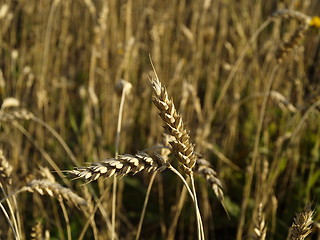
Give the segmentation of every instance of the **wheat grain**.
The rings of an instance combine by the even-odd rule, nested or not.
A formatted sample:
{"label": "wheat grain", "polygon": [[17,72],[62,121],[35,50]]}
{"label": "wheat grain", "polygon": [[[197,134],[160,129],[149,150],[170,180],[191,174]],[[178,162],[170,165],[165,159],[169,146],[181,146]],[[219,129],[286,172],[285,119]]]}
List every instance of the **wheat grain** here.
{"label": "wheat grain", "polygon": [[135,174],[141,171],[145,171],[149,172],[154,171],[162,171],[168,166],[164,160],[159,157],[159,156],[153,159],[147,154],[143,152],[139,152],[134,155],[127,154],[118,156],[118,159],[106,159],[100,162],[93,163],[88,167],[78,167],[73,170],[67,171],[70,175],[74,175],[78,178],[82,178],[86,180],[93,181],[101,177],[110,177],[114,175],[117,176],[122,176],[126,175],[130,173]]}

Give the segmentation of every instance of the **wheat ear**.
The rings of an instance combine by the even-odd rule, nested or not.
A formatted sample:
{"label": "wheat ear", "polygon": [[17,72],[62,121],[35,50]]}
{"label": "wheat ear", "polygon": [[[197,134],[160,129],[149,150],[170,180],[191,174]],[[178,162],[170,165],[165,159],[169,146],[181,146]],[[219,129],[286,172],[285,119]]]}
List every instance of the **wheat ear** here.
{"label": "wheat ear", "polygon": [[145,171],[149,172],[156,171],[163,171],[169,165],[160,159],[162,158],[157,158],[153,159],[147,154],[143,152],[139,152],[134,155],[127,154],[118,156],[118,159],[106,159],[100,162],[94,163],[87,167],[78,167],[73,170],[67,171],[66,172],[71,175],[75,176],[77,178],[82,178],[86,180],[93,181],[101,177],[107,178],[113,176],[122,176],[126,175],[130,173],[135,174],[141,171]]}
{"label": "wheat ear", "polygon": [[304,209],[302,212],[297,214],[291,227],[290,234],[290,240],[303,240],[312,232],[312,228],[314,212],[311,208],[311,203],[309,203]]}
{"label": "wheat ear", "polygon": [[12,180],[11,178],[11,174],[13,170],[12,166],[11,165],[7,160],[3,153],[3,151],[4,150],[0,149],[0,182],[3,182],[7,184],[11,185]]}
{"label": "wheat ear", "polygon": [[198,239],[205,239],[204,234],[202,221],[198,205],[194,181],[193,172],[192,168],[193,168],[196,162],[196,156],[194,150],[194,144],[191,144],[190,139],[189,133],[184,126],[181,115],[176,111],[174,104],[172,99],[169,99],[167,91],[165,87],[161,83],[157,75],[156,71],[150,57],[151,63],[156,77],[149,78],[150,82],[151,82],[154,93],[153,104],[160,110],[159,114],[165,124],[164,127],[167,133],[175,138],[175,140],[170,142],[172,149],[184,171],[189,175],[191,182],[192,192],[193,190],[194,201],[197,218]]}
{"label": "wheat ear", "polygon": [[27,110],[23,108],[20,109],[7,111],[0,110],[0,122],[10,122],[16,120],[30,120],[33,116],[33,114]]}
{"label": "wheat ear", "polygon": [[278,18],[292,19],[296,20],[301,23],[299,27],[295,30],[294,34],[290,37],[289,41],[283,43],[283,44],[279,49],[276,54],[276,58],[278,62],[282,62],[287,54],[292,51],[292,49],[299,45],[301,41],[310,27],[320,28],[320,17],[317,16],[311,17],[300,12],[286,9],[285,9],[274,12],[271,17]]}
{"label": "wheat ear", "polygon": [[263,206],[261,202],[259,205],[258,213],[258,217],[255,228],[254,227],[255,239],[258,240],[265,240],[266,238],[267,229],[266,225],[265,218],[263,211]]}
{"label": "wheat ear", "polygon": [[276,18],[293,19],[294,19],[300,22],[306,22],[310,21],[310,17],[300,12],[292,10],[287,9],[284,9],[276,11],[272,14],[272,17]]}
{"label": "wheat ear", "polygon": [[39,220],[32,228],[31,235],[30,233],[31,240],[41,240],[45,239],[43,237],[43,231],[42,224]]}
{"label": "wheat ear", "polygon": [[188,132],[185,128],[180,114],[176,110],[172,99],[169,99],[167,91],[165,87],[161,83],[157,75],[149,79],[152,85],[154,92],[153,104],[160,110],[159,114],[165,124],[164,127],[167,133],[175,138],[175,140],[170,142],[173,152],[177,157],[181,165],[186,172],[190,173],[196,162],[196,157],[194,153],[194,145],[190,141],[190,137]]}
{"label": "wheat ear", "polygon": [[35,179],[30,182],[24,187],[17,192],[28,191],[33,192],[37,192],[42,195],[47,194],[53,197],[55,197],[61,200],[61,199],[65,200],[71,205],[79,207],[84,206],[88,205],[87,204],[86,200],[76,194],[69,189],[62,186],[59,183],[53,182],[47,179]]}
{"label": "wheat ear", "polygon": [[222,185],[221,181],[217,178],[217,174],[211,166],[209,162],[203,158],[198,158],[195,165],[194,172],[198,175],[206,179],[209,184],[211,184],[211,186],[216,196],[219,200],[226,213],[229,219],[229,214],[225,205],[224,200],[224,194]]}
{"label": "wheat ear", "polygon": [[309,25],[305,24],[303,24],[297,28],[294,33],[287,42],[284,42],[283,44],[278,50],[276,54],[276,58],[278,62],[282,62],[289,52],[291,52],[295,47],[299,45],[303,38],[304,38],[305,34],[309,27]]}

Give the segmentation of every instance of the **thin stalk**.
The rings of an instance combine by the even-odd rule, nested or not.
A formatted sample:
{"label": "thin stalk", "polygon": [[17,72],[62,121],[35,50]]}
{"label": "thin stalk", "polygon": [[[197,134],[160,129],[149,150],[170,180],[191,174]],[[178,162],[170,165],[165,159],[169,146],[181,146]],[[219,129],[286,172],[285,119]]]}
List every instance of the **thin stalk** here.
{"label": "thin stalk", "polygon": [[173,219],[170,224],[169,226],[170,226],[168,231],[167,240],[174,240],[176,229],[177,228],[178,220],[182,210],[184,202],[185,202],[186,194],[187,192],[186,187],[183,187],[181,191],[180,198],[179,197],[179,202],[177,203],[177,207],[175,207],[174,216],[171,218]]}
{"label": "thin stalk", "polygon": [[224,84],[220,92],[220,94],[211,113],[209,117],[210,121],[209,120],[210,124],[214,119],[219,108],[228,89],[238,70],[243,60],[251,46],[262,31],[272,22],[272,18],[268,18],[265,22],[262,23],[258,29],[257,29],[241,52],[236,62]]}
{"label": "thin stalk", "polygon": [[[12,219],[14,226],[15,230],[16,228],[17,237],[20,238],[21,233],[20,224],[17,224],[17,221],[12,207],[11,203],[9,199],[9,197],[4,190],[3,186],[0,182],[0,188],[1,188],[3,193],[5,197],[5,199],[9,208],[10,214],[12,215]],[[15,196],[14,195],[12,196],[14,200],[15,200]],[[17,203],[16,202],[16,201],[13,202]],[[18,216],[18,213],[17,214]]]}
{"label": "thin stalk", "polygon": [[15,228],[14,228],[8,215],[5,208],[4,208],[2,203],[0,203],[0,207],[2,211],[5,216],[5,217],[7,220],[13,232],[15,239],[20,240],[20,237],[18,236],[16,230],[15,232]]}
{"label": "thin stalk", "polygon": [[69,157],[75,165],[75,166],[79,166],[79,163],[77,159],[69,147],[64,140],[55,129],[54,129],[48,124],[41,119],[33,115],[31,118],[31,119],[45,128],[54,136],[64,149],[67,153]]}
{"label": "thin stalk", "polygon": [[[261,134],[264,120],[266,111],[267,104],[270,96],[270,94],[268,94],[264,96],[264,97],[260,113],[260,116],[258,124],[257,129],[252,157],[252,159],[250,167],[250,171],[248,172],[248,176],[245,183],[243,194],[243,199],[241,208],[241,212],[240,219],[237,231],[236,239],[241,240],[242,238],[243,231],[245,220],[246,212],[250,195],[252,183],[254,172],[255,167],[259,152],[259,147]],[[276,66],[273,70],[270,76],[270,78],[267,87],[266,92],[270,92],[271,91],[274,80],[275,73],[277,72],[278,66]]]}
{"label": "thin stalk", "polygon": [[202,220],[200,212],[198,205],[197,197],[196,192],[194,181],[193,173],[192,171],[189,175],[191,180],[191,184],[193,192],[194,197],[194,201],[196,213],[197,221],[198,235],[198,239],[201,240],[205,240],[205,238],[204,233]]}
{"label": "thin stalk", "polygon": [[70,182],[66,180],[64,176],[61,172],[61,170],[55,162],[50,156],[39,144],[30,134],[22,125],[17,122],[13,122],[12,125],[18,129],[21,133],[27,137],[27,138],[35,147],[41,154],[48,163],[58,174],[61,178],[64,183],[68,186],[70,186]]}
{"label": "thin stalk", "polygon": [[175,173],[182,181],[184,184],[186,188],[187,189],[190,196],[193,202],[194,201],[195,201],[194,195],[188,184],[184,178],[179,171],[178,171],[173,167],[170,165],[169,165],[168,169]]}
{"label": "thin stalk", "polygon": [[[95,213],[97,210],[101,205],[101,203],[109,189],[107,188],[106,188],[101,195],[101,196],[96,203],[95,207],[94,208],[90,214],[84,226],[78,239],[78,240],[82,240],[83,239],[88,227],[89,227],[90,222],[93,220]],[[118,239],[117,235],[116,238],[117,239]],[[112,229],[112,226],[111,227]]]}
{"label": "thin stalk", "polygon": [[70,223],[66,208],[64,203],[62,199],[59,199],[60,205],[63,212],[64,217],[66,222],[67,232],[67,234],[68,240],[71,240],[72,239],[71,232]]}
{"label": "thin stalk", "polygon": [[146,194],[142,211],[138,227],[137,234],[135,239],[138,240],[140,236],[141,231],[144,218],[148,201],[149,199],[150,194],[153,183],[157,174],[157,171],[154,171],[152,175],[150,180]]}
{"label": "thin stalk", "polygon": [[[125,101],[125,96],[127,92],[127,89],[124,85],[123,87],[122,94],[120,103],[118,120],[117,129],[116,139],[115,152],[115,157],[117,160],[119,153],[119,149],[120,137],[121,129],[124,103]],[[111,221],[112,225],[112,232],[111,239],[114,240],[115,234],[115,227],[116,203],[117,183],[117,179],[115,175],[113,178],[113,184],[112,207],[112,217]]]}
{"label": "thin stalk", "polygon": [[196,192],[195,190],[193,174],[191,172],[190,177],[192,185],[192,191],[190,188],[188,184],[182,175],[174,168],[170,165],[169,165],[168,169],[169,169],[172,171],[181,179],[185,186],[187,190],[195,205],[196,214],[197,220],[198,234],[198,238],[203,240],[205,239],[203,229],[203,225],[201,215],[199,210],[196,196]]}

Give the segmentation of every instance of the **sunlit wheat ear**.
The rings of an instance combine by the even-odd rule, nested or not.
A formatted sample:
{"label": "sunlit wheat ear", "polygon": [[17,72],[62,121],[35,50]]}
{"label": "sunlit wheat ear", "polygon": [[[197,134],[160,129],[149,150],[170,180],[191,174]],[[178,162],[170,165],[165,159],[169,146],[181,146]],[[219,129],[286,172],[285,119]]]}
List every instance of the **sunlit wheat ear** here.
{"label": "sunlit wheat ear", "polygon": [[258,218],[256,222],[256,225],[254,229],[255,237],[256,240],[265,240],[266,238],[267,229],[266,225],[265,218],[263,211],[263,207],[262,203],[260,203],[258,213]]}
{"label": "sunlit wheat ear", "polygon": [[207,180],[210,184],[215,194],[220,201],[222,201],[224,200],[224,196],[223,189],[221,181],[217,178],[217,173],[210,167],[210,163],[206,160],[204,158],[200,158],[198,159],[197,159],[194,170],[196,174],[200,175],[201,176]]}
{"label": "sunlit wheat ear", "polygon": [[10,163],[8,162],[3,153],[3,151],[4,150],[0,149],[0,182],[3,183],[8,184],[10,185],[12,181],[11,178],[11,176],[13,169]]}
{"label": "sunlit wheat ear", "polygon": [[166,162],[162,159],[158,157],[156,158],[152,158],[147,154],[143,152],[139,152],[134,155],[127,154],[118,156],[118,159],[106,159],[100,162],[94,163],[87,167],[80,167],[73,170],[67,171],[67,173],[78,178],[82,178],[89,181],[93,181],[101,177],[107,178],[113,176],[122,176],[126,175],[130,173],[135,174],[141,171],[145,171],[149,172],[154,171],[160,171],[164,170],[168,166]]}
{"label": "sunlit wheat ear", "polygon": [[40,179],[42,180],[35,179],[37,180],[33,180],[20,190],[19,192],[24,191],[36,192],[42,195],[47,194],[50,196],[65,200],[72,206],[83,207],[81,206],[86,206],[87,204],[86,200],[76,194],[69,189],[62,186],[58,183],[54,183],[49,180],[45,179]]}
{"label": "sunlit wheat ear", "polygon": [[159,114],[165,124],[164,127],[167,133],[175,138],[175,141],[171,141],[170,143],[173,152],[177,157],[181,165],[186,172],[191,172],[194,166],[196,161],[196,157],[194,151],[194,145],[190,141],[190,137],[188,132],[185,128],[180,114],[176,110],[172,99],[169,99],[168,94],[166,88],[162,85],[157,76],[150,79],[154,92],[154,96],[153,101],[154,105],[160,110]]}
{"label": "sunlit wheat ear", "polygon": [[311,208],[311,203],[309,203],[301,213],[296,214],[296,216],[290,230],[290,239],[293,240],[303,240],[312,232],[312,228],[314,212]]}

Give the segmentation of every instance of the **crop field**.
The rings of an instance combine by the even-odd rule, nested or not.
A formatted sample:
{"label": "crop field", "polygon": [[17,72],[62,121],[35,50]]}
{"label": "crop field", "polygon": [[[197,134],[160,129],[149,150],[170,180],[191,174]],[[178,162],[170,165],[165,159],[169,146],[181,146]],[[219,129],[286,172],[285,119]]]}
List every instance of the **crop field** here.
{"label": "crop field", "polygon": [[0,0],[0,240],[69,240],[73,239],[114,240],[231,240],[287,240],[320,239],[320,1],[316,0],[237,0],[107,0]]}

